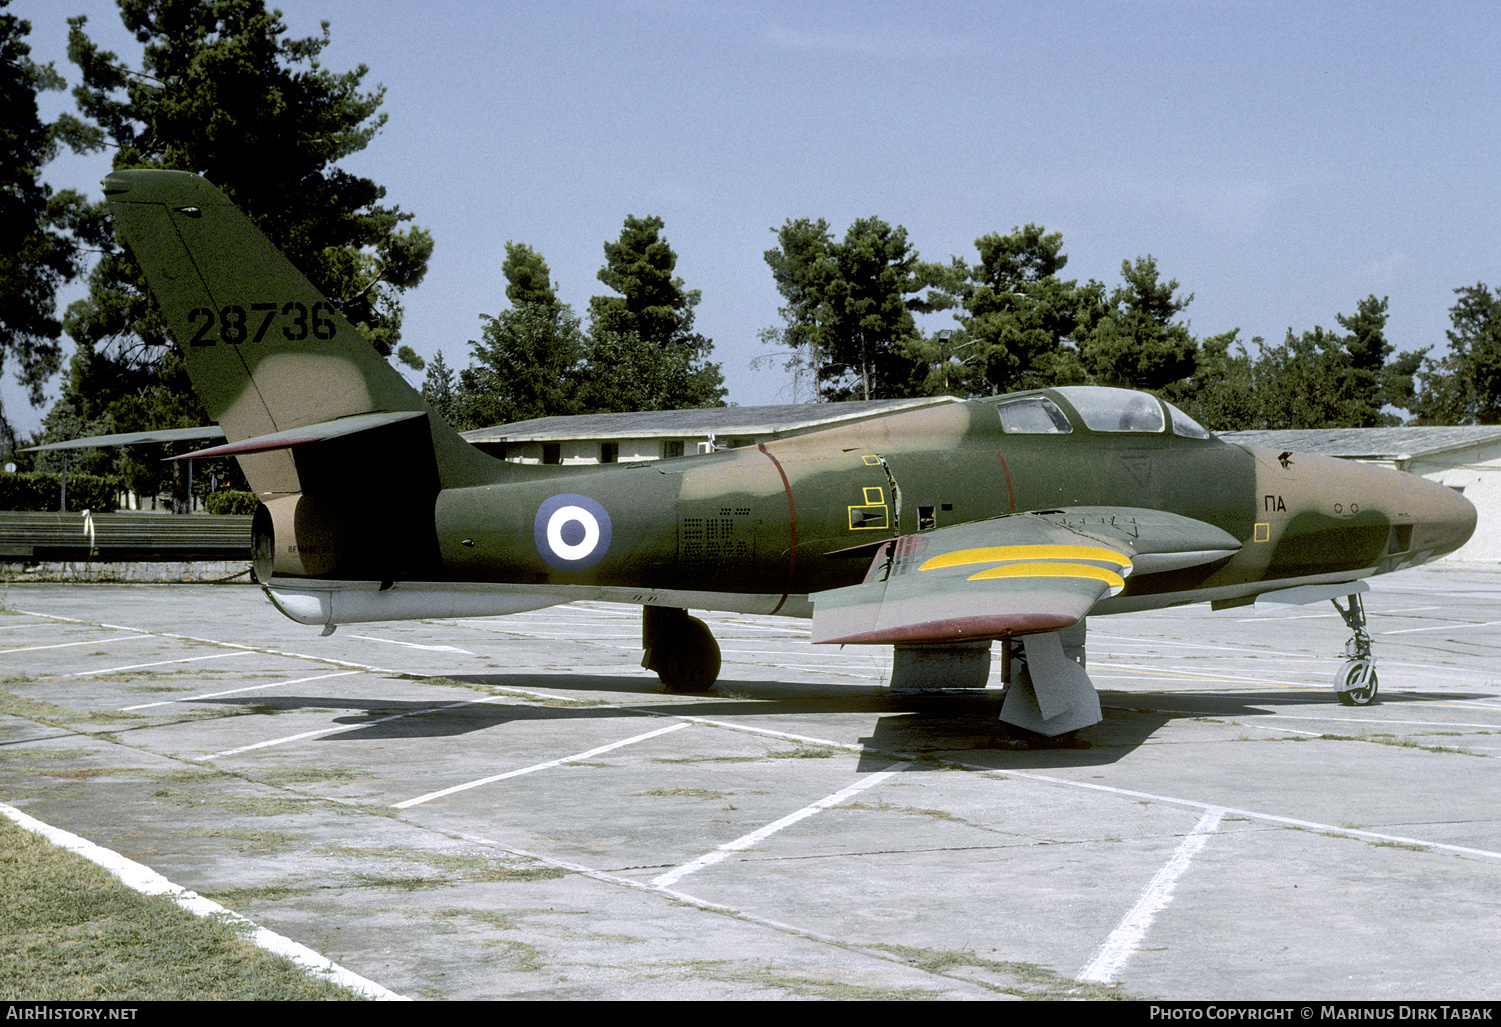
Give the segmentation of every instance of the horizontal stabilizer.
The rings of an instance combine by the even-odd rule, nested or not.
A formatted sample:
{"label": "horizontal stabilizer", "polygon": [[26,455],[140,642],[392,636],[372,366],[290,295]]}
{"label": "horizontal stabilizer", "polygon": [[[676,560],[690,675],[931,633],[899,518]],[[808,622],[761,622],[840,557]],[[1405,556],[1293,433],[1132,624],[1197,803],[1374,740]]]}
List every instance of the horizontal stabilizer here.
{"label": "horizontal stabilizer", "polygon": [[201,427],[174,429],[164,429],[94,436],[29,447],[21,451],[46,451],[188,441],[197,441],[224,437],[224,430],[215,424]]}
{"label": "horizontal stabilizer", "polygon": [[355,434],[391,424],[428,416],[424,410],[404,410],[361,414],[254,437],[228,444],[171,457],[177,460],[236,455],[289,448]]}

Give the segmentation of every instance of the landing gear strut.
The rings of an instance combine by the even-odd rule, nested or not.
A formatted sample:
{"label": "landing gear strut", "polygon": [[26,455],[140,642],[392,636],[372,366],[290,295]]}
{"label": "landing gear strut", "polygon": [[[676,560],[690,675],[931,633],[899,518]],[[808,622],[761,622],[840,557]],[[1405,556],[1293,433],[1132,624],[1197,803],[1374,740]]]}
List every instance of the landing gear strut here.
{"label": "landing gear strut", "polygon": [[712,688],[717,679],[721,666],[720,650],[706,624],[681,609],[649,606],[643,608],[643,667],[656,672],[668,693],[702,693]]}
{"label": "landing gear strut", "polygon": [[1371,638],[1366,630],[1366,621],[1361,597],[1358,593],[1348,595],[1348,607],[1341,607],[1337,599],[1330,600],[1353,633],[1345,646],[1346,664],[1336,676],[1335,690],[1341,703],[1347,706],[1366,706],[1375,702],[1378,691],[1378,680],[1371,648]]}

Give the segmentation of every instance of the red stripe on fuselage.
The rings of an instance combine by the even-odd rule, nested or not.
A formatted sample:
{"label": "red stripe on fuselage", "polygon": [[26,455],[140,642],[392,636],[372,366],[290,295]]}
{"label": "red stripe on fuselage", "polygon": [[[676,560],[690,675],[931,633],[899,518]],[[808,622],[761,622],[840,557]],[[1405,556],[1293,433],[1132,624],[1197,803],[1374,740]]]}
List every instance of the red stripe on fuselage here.
{"label": "red stripe on fuselage", "polygon": [[1017,508],[1012,480],[1004,456],[1001,452],[997,451],[996,454],[1001,464],[1007,485],[1010,509],[1011,512],[1015,512]]}
{"label": "red stripe on fuselage", "polygon": [[781,599],[771,613],[776,614],[785,603],[790,593],[795,569],[797,546],[797,522],[794,502],[789,480],[780,462],[769,452],[764,444],[758,444],[757,449],[772,462],[781,477],[789,508],[789,520],[790,546],[787,579]]}

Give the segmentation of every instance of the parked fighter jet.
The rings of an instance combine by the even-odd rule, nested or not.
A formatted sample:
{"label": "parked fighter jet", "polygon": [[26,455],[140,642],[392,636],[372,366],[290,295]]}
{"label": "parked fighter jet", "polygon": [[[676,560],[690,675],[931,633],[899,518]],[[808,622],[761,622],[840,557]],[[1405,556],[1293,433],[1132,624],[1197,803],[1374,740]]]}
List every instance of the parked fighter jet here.
{"label": "parked fighter jet", "polygon": [[642,605],[645,660],[671,691],[707,691],[719,675],[719,647],[689,608],[812,617],[813,642],[894,646],[893,687],[984,687],[997,641],[1008,687],[1001,719],[1049,736],[1100,721],[1099,700],[1083,666],[1084,617],[1208,601],[1217,608],[1247,604],[1266,592],[1290,602],[1334,601],[1354,633],[1336,689],[1345,703],[1370,703],[1378,690],[1359,594],[1365,577],[1413,566],[1458,549],[1474,531],[1475,508],[1452,490],[1407,474],[1337,460],[1227,445],[1170,404],[1140,392],[1090,387],[1049,389],[920,409],[736,450],[651,462],[581,466],[528,466],[491,458],[463,441],[213,185],[188,173],[146,170],[113,172],[103,184],[121,236],[142,265],[205,406],[230,441],[192,456],[234,454],[262,502],[253,521],[255,572],[271,601],[291,619],[326,629],[348,622],[505,614],[588,598]]}

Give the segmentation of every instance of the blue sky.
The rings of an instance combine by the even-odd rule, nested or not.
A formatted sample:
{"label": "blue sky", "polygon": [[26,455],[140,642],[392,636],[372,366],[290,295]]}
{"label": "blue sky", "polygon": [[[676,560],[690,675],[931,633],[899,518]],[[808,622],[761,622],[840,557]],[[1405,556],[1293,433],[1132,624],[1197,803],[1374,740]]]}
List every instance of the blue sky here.
{"label": "blue sky", "polygon": [[[714,341],[734,403],[793,402],[790,378],[777,367],[753,371],[759,329],[778,323],[779,298],[762,256],[787,218],[826,218],[840,235],[854,219],[873,215],[903,226],[925,260],[975,259],[974,238],[1032,222],[1063,233],[1069,276],[1118,284],[1121,261],[1147,254],[1194,299],[1184,314],[1199,337],[1238,327],[1244,340],[1334,324],[1368,294],[1390,297],[1389,339],[1400,349],[1443,347],[1455,287],[1501,283],[1501,73],[1501,6],[1492,1],[1067,0],[1027,3],[744,2],[697,0],[517,2],[286,0],[278,5],[296,37],[332,22],[325,67],[370,66],[366,84],[386,87],[387,128],[345,167],[374,179],[437,240],[427,280],[407,296],[404,342],[462,367],[483,315],[504,308],[504,243],[527,242],[547,259],[562,298],[581,312],[604,287],[594,278],[626,215],[661,215],[684,282],[703,293],[696,327]],[[77,82],[64,51],[67,15],[87,13],[93,39],[137,61],[111,0],[13,0],[12,11],[32,22],[32,55]],[[53,185],[96,190],[108,155],[60,160],[47,174]],[[8,382],[5,410],[23,428],[40,420]],[[44,100],[50,113],[71,101],[55,93]],[[947,314],[928,319],[929,330],[952,325]]]}

